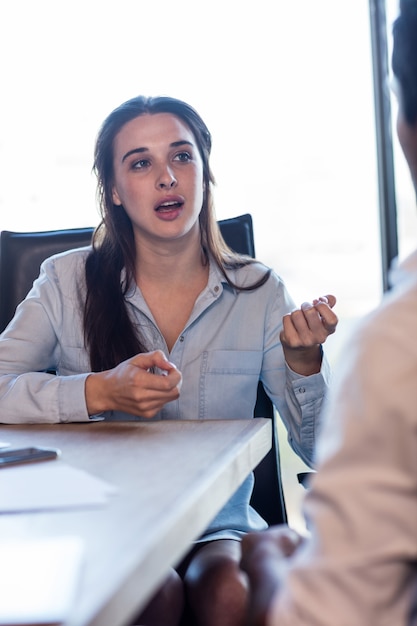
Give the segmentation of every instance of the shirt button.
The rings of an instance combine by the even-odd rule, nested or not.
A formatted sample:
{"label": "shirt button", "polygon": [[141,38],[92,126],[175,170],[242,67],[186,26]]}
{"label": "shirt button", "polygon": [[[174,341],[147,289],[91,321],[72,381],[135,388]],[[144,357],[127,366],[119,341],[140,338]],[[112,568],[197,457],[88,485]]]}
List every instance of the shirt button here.
{"label": "shirt button", "polygon": [[218,293],[220,288],[219,287],[217,284],[214,288],[214,292],[217,293]]}
{"label": "shirt button", "polygon": [[184,336],[182,335],[179,337],[179,341],[182,342],[184,341]]}
{"label": "shirt button", "polygon": [[298,390],[300,394],[301,394],[305,393],[305,389],[304,387],[300,387]]}

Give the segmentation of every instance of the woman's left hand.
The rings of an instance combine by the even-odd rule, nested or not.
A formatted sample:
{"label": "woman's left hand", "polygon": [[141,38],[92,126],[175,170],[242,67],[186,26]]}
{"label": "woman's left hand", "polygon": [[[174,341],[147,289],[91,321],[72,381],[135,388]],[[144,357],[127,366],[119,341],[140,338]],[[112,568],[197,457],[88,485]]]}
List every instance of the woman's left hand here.
{"label": "woman's left hand", "polygon": [[336,302],[335,296],[329,294],[316,299],[312,303],[306,302],[302,304],[300,308],[293,311],[283,317],[283,327],[280,336],[286,360],[290,368],[302,375],[311,375],[320,371],[322,356],[320,345],[325,342],[328,336],[334,333],[338,322],[338,318],[332,309]]}

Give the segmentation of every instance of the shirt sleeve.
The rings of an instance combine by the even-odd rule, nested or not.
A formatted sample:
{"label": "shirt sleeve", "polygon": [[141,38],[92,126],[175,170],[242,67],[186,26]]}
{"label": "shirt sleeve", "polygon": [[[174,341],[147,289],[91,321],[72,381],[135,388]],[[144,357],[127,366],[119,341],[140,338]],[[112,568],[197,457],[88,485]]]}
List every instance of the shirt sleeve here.
{"label": "shirt sleeve", "polygon": [[[59,262],[62,271],[58,272],[53,257],[42,264],[40,275],[27,297],[19,306],[13,319],[0,337],[0,422],[5,423],[51,423],[89,420],[85,399],[85,381],[88,375],[81,335],[79,304],[77,296],[78,289],[70,288],[69,282],[73,282],[80,260],[79,256],[73,255]],[[69,348],[66,364],[63,359],[63,343]],[[64,375],[49,374],[48,370],[62,370]]]}
{"label": "shirt sleeve", "polygon": [[309,376],[300,377],[300,375],[294,372],[286,364],[285,406],[289,409],[279,408],[279,412],[287,427],[289,444],[308,466],[313,467],[315,463],[315,448],[317,435],[321,422],[322,407],[330,384],[330,367],[326,356],[323,351],[321,369],[319,373]]}
{"label": "shirt sleeve", "polygon": [[295,305],[281,279],[273,274],[271,283],[274,285],[271,299],[267,307],[265,331],[264,360],[261,379],[268,394],[271,398],[287,430],[289,444],[299,457],[311,468],[314,464],[314,456],[316,437],[319,428],[323,402],[326,396],[330,382],[330,367],[324,351],[322,351],[322,363],[320,372],[310,376],[301,376],[289,368],[285,361],[280,338],[283,316],[293,310]]}

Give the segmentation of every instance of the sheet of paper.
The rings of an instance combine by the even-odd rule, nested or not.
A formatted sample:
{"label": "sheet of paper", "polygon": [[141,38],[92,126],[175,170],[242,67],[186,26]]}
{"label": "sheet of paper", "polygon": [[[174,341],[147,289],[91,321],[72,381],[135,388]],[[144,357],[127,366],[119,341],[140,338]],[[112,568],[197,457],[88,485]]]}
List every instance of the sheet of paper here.
{"label": "sheet of paper", "polygon": [[13,625],[57,624],[62,623],[68,616],[75,599],[82,569],[83,547],[82,541],[77,537],[66,536],[42,540],[0,540],[1,565],[0,570],[0,625],[15,626]]}
{"label": "sheet of paper", "polygon": [[70,466],[59,460],[48,461],[12,466],[0,469],[0,513],[10,513],[24,511],[33,511],[75,508],[105,504],[108,500],[109,496],[117,492],[115,487],[101,480],[82,470]]}

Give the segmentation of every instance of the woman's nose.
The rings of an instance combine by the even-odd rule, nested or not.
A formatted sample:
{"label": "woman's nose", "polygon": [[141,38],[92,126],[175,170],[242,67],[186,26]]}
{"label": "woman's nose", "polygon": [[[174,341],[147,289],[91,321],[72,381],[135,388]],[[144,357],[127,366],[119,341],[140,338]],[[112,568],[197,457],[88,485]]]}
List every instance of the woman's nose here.
{"label": "woman's nose", "polygon": [[157,185],[160,189],[165,189],[163,188],[169,189],[175,186],[177,182],[176,178],[170,168],[164,168],[161,172],[158,178]]}

